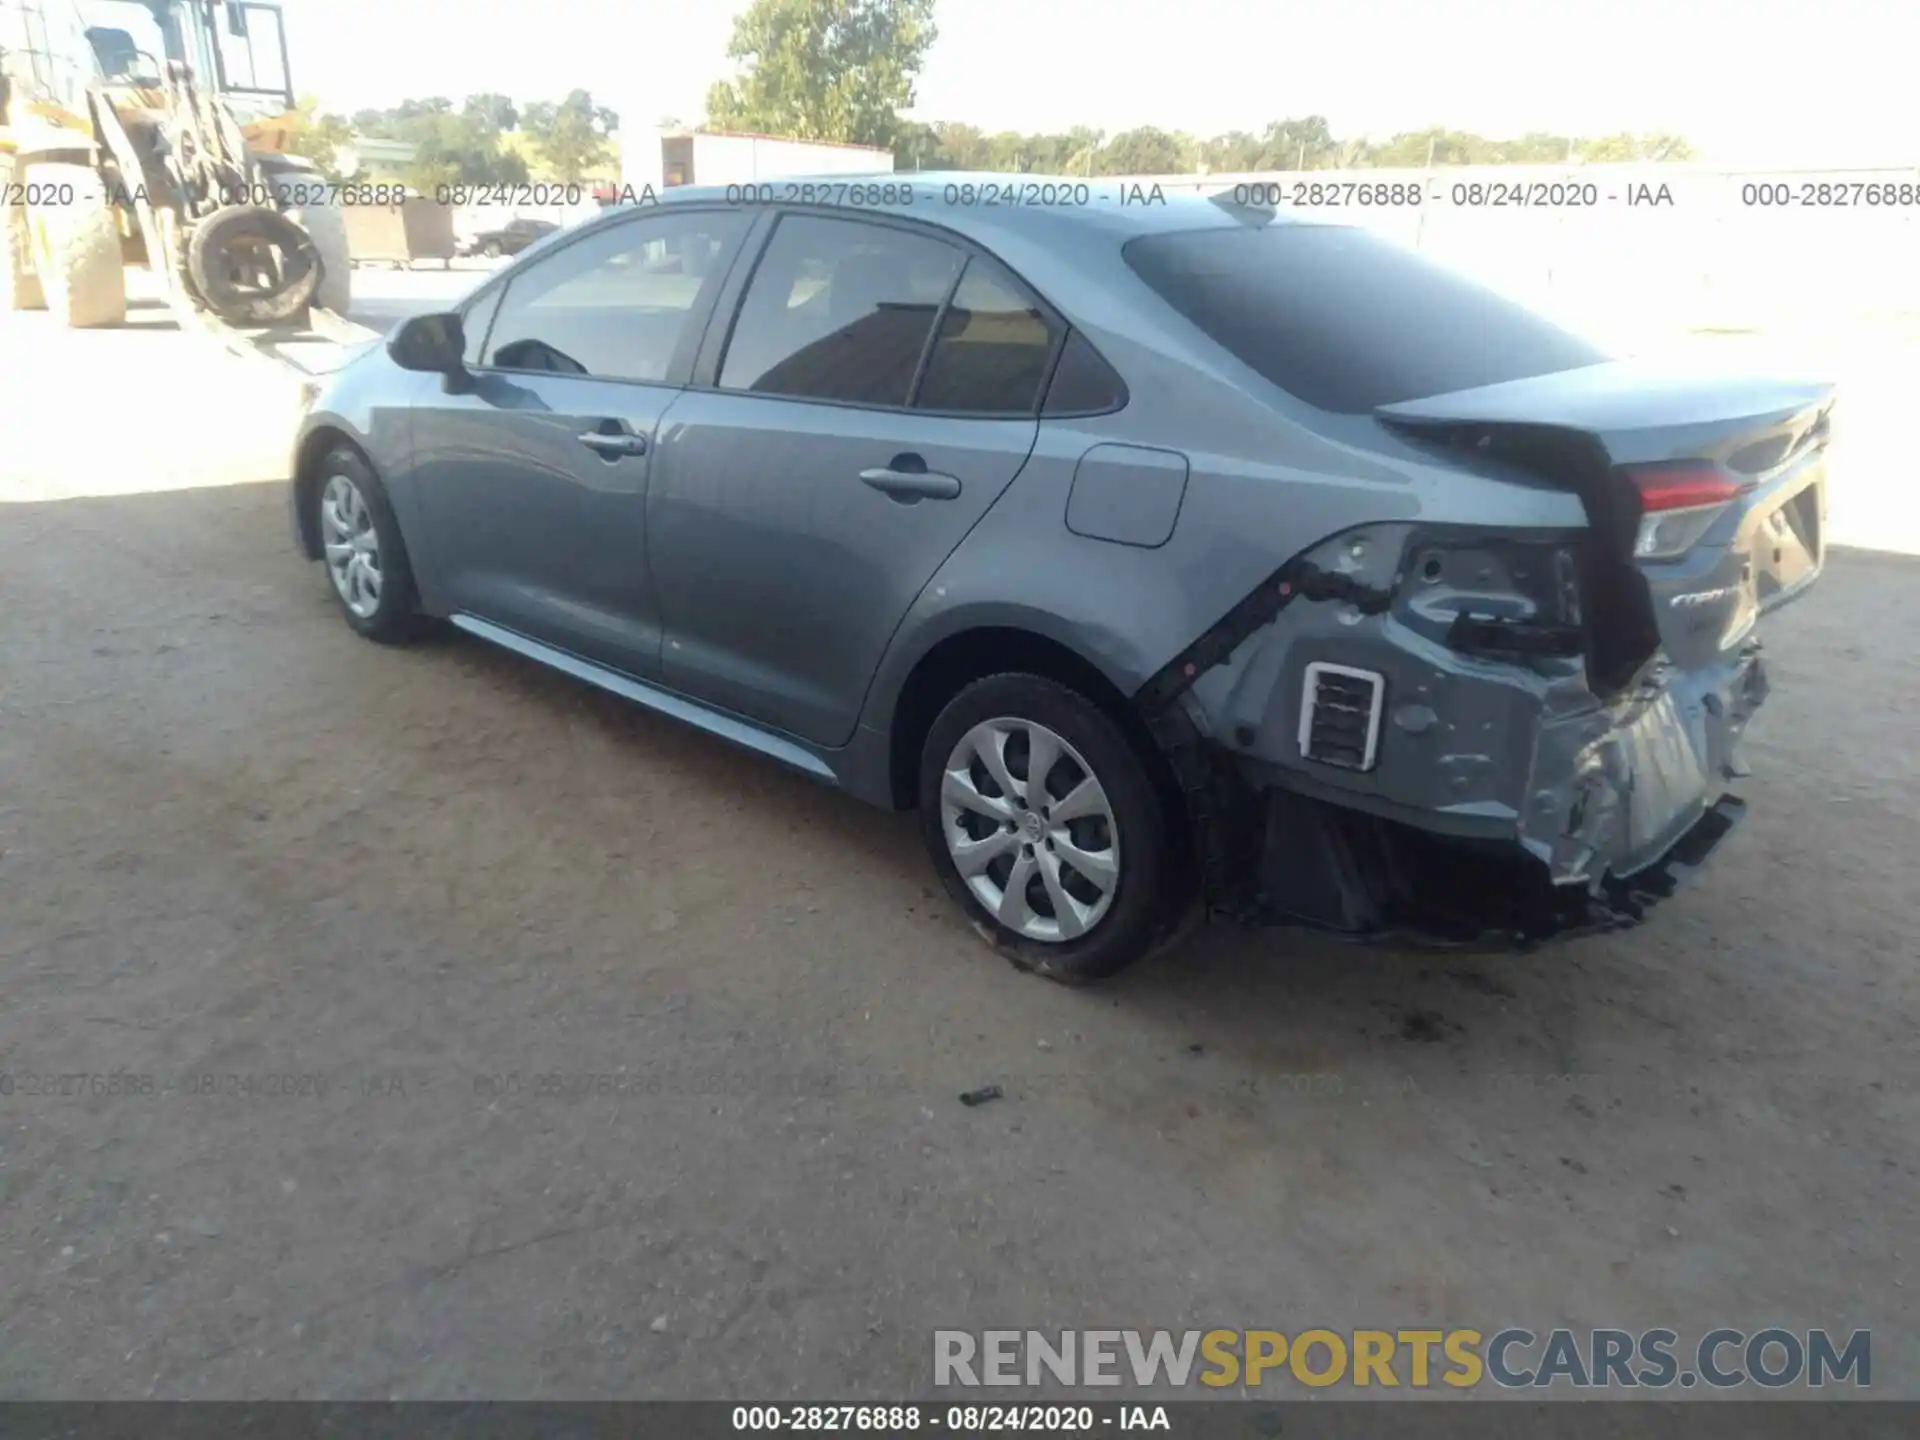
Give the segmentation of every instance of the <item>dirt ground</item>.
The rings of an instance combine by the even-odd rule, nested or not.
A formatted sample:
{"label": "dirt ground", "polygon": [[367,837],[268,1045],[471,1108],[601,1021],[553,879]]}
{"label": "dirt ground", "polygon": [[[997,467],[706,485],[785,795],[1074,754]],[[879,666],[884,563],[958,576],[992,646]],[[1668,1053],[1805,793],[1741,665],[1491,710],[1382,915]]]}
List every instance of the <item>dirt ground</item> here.
{"label": "dirt ground", "polygon": [[[10,1397],[898,1397],[926,1393],[935,1327],[1602,1326],[1872,1328],[1876,1393],[1916,1395],[1920,1237],[1920,884],[1920,559],[1842,550],[1820,588],[1769,626],[1775,695],[1751,732],[1750,817],[1704,879],[1638,931],[1522,959],[1468,960],[1357,950],[1283,934],[1205,933],[1107,989],[1073,993],[1015,973],[974,940],[937,890],[912,825],[469,640],[387,651],[352,637],[288,539],[274,387],[145,316],[118,334],[61,337],[0,316],[0,524],[0,1073],[0,1393]],[[26,1094],[26,1076],[109,1076],[70,1095]],[[969,1109],[958,1094],[993,1081],[1005,1098]],[[1908,492],[1912,473],[1863,480]]]}

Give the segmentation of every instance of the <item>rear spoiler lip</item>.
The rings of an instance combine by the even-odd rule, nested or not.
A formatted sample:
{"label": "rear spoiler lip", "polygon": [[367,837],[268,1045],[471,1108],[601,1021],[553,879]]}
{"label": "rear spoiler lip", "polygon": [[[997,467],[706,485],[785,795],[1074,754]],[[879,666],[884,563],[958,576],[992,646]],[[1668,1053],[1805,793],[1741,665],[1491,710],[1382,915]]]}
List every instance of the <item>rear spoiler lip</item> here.
{"label": "rear spoiler lip", "polygon": [[1756,433],[1794,432],[1798,438],[1788,447],[1788,458],[1760,474],[1730,467],[1727,472],[1745,479],[1763,480],[1798,461],[1809,448],[1800,442],[1812,434],[1832,408],[1832,398],[1812,406],[1795,406],[1748,415],[1728,415],[1684,425],[1651,424],[1608,429],[1577,424],[1567,419],[1409,413],[1409,406],[1381,407],[1374,417],[1383,425],[1417,439],[1440,443],[1463,436],[1480,436],[1482,448],[1496,435],[1550,435],[1593,448],[1608,468],[1704,461],[1724,466],[1728,452],[1752,444]]}
{"label": "rear spoiler lip", "polygon": [[1532,377],[1468,388],[1375,407],[1373,414],[1382,421],[1406,426],[1523,425],[1604,434],[1701,425],[1762,424],[1829,407],[1837,396],[1836,383],[1631,360],[1613,360]]}

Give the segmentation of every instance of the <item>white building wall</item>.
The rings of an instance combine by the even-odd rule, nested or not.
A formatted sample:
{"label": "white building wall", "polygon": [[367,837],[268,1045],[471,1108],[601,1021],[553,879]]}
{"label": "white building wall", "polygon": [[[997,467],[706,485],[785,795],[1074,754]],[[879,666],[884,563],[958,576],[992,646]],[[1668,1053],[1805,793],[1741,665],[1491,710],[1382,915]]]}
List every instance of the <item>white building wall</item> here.
{"label": "white building wall", "polygon": [[730,184],[798,176],[892,173],[892,152],[879,149],[741,135],[698,133],[693,138],[693,182],[701,185]]}

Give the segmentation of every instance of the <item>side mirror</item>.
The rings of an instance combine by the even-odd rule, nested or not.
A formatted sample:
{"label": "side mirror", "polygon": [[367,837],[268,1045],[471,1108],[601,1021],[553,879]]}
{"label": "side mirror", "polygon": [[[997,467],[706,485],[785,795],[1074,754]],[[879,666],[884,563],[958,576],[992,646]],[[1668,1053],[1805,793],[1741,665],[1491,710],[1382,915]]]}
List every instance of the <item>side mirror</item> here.
{"label": "side mirror", "polygon": [[388,354],[399,367],[411,371],[440,374],[450,378],[465,376],[464,358],[465,340],[460,314],[451,312],[412,316],[402,322],[394,331],[387,344]]}

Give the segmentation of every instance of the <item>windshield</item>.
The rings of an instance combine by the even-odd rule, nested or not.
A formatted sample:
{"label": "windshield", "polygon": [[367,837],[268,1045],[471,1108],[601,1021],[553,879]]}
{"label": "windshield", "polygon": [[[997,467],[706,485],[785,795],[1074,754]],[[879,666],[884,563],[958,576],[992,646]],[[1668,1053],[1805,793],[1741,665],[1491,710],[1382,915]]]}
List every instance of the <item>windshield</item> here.
{"label": "windshield", "polygon": [[88,0],[80,8],[101,73],[110,79],[161,79],[168,48],[160,25],[147,5],[136,0]]}
{"label": "windshield", "polygon": [[101,72],[111,79],[160,79],[168,58],[185,59],[202,85],[216,87],[229,96],[256,97],[252,108],[275,112],[288,104],[289,81],[281,42],[280,13],[274,6],[258,3],[205,5],[184,0],[84,0],[80,8]]}
{"label": "windshield", "polygon": [[1362,228],[1279,222],[1261,227],[1162,234],[1133,240],[1123,250],[1128,263],[1161,297],[1244,363],[1287,392],[1323,410],[1356,415],[1386,404],[1595,364],[1607,358],[1603,351],[1506,298]]}

